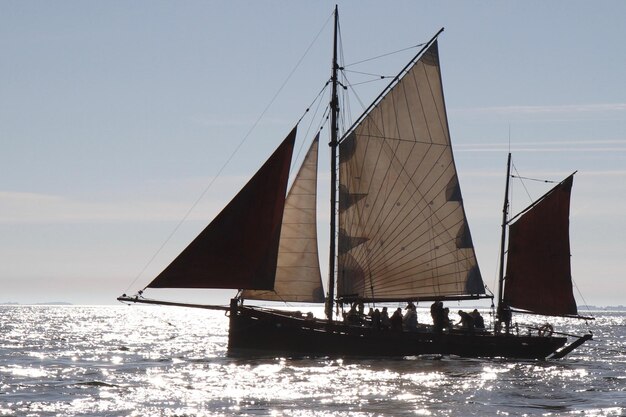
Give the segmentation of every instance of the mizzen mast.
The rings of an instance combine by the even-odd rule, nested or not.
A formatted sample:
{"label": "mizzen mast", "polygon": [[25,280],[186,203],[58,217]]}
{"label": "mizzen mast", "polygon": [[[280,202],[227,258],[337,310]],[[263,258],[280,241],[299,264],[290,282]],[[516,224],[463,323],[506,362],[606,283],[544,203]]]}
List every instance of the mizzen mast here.
{"label": "mizzen mast", "polygon": [[501,239],[500,260],[498,295],[497,318],[500,323],[503,319],[502,313],[503,303],[504,265],[505,256],[506,236],[507,219],[508,217],[509,202],[508,198],[509,192],[510,175],[511,167],[511,154],[509,152],[507,162],[507,169],[505,191],[503,208],[502,229]]}

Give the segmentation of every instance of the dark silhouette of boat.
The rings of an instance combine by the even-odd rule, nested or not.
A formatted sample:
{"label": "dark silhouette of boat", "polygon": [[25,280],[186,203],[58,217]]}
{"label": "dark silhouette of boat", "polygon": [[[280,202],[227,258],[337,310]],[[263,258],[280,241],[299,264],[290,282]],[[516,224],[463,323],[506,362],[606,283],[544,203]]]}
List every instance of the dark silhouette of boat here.
{"label": "dark silhouette of boat", "polygon": [[[146,298],[143,293],[117,298],[123,302],[182,306],[226,310],[229,317],[229,356],[343,356],[386,357],[437,354],[471,357],[561,358],[591,338],[591,334],[576,336],[555,333],[551,325],[519,332],[511,326],[511,315],[520,312],[556,316],[579,317],[572,292],[569,239],[569,199],[574,175],[565,179],[514,219],[508,219],[509,156],[502,228],[502,254],[496,319],[492,329],[422,324],[405,329],[392,329],[361,311],[353,321],[343,313],[346,306],[354,311],[368,303],[373,308],[392,303],[435,302],[458,301],[488,298],[475,255],[452,151],[440,71],[437,33],[379,95],[350,129],[339,135],[338,73],[342,70],[337,61],[337,13],[335,9],[335,30],[330,102],[331,196],[329,278],[324,292],[319,263],[316,225],[318,136],[313,141],[288,193],[287,188],[297,126],[293,129],[266,162],[212,222],[145,288],[226,288],[240,290],[227,307],[162,301]],[[291,311],[246,305],[244,299],[283,302],[325,303],[325,320]],[[574,340],[567,346],[568,336]]]}

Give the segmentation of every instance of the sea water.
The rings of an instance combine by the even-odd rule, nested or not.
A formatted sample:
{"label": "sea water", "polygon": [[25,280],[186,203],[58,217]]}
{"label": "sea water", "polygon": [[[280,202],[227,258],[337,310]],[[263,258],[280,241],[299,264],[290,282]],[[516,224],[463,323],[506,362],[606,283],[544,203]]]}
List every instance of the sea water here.
{"label": "sea water", "polygon": [[[531,415],[554,416],[626,416],[626,312],[597,312],[595,322],[550,320],[557,330],[578,335],[593,330],[594,338],[561,361],[534,361],[491,359],[468,359],[435,356],[394,359],[341,359],[321,358],[299,359],[280,358],[251,360],[233,359],[226,356],[228,321],[223,312],[167,307],[113,306],[1,306],[0,311],[0,416],[416,416],[512,416]],[[419,310],[419,321],[429,322],[428,309]],[[524,317],[529,322],[540,326],[545,318]]]}

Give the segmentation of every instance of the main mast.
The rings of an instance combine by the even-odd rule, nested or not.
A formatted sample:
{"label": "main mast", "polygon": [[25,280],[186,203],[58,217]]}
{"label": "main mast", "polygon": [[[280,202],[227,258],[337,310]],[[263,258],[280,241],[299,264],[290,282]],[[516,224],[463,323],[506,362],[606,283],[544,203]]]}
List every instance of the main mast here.
{"label": "main mast", "polygon": [[337,75],[339,67],[337,60],[338,26],[338,8],[336,4],[334,18],[334,28],[333,55],[331,79],[332,87],[330,107],[331,107],[330,121],[331,123],[330,132],[331,136],[329,145],[331,149],[331,178],[330,201],[330,236],[328,293],[326,303],[326,315],[329,321],[332,320],[335,286],[335,263],[336,241],[336,202],[337,180],[337,157],[338,135],[338,123],[339,103],[337,93],[338,78]]}

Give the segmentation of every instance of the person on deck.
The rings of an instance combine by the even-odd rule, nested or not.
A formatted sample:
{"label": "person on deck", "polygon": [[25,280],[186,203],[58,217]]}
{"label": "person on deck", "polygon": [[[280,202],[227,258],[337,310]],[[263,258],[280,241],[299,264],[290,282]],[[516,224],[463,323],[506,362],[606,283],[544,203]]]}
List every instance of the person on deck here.
{"label": "person on deck", "polygon": [[474,327],[474,320],[470,314],[459,309],[458,313],[460,317],[460,321],[456,324],[460,324],[463,329],[472,331]]}
{"label": "person on deck", "polygon": [[441,333],[444,327],[444,312],[443,303],[440,301],[436,301],[430,306],[430,311],[433,322],[434,330],[437,333]]}
{"label": "person on deck", "polygon": [[449,317],[449,315],[450,309],[447,307],[443,309],[442,318],[442,324],[443,328],[450,329],[451,325],[451,321]]}
{"label": "person on deck", "polygon": [[359,321],[359,319],[356,306],[357,305],[353,304],[345,317],[345,321],[349,324],[357,324]]}
{"label": "person on deck", "polygon": [[477,309],[474,309],[470,314],[472,317],[474,321],[474,327],[477,329],[485,329],[485,325],[484,320],[480,313]]}
{"label": "person on deck", "polygon": [[506,334],[510,334],[509,333],[512,317],[512,313],[510,309],[507,305],[500,304],[498,307],[497,316],[498,324],[499,329],[503,322],[505,327]]}
{"label": "person on deck", "polygon": [[381,314],[380,310],[377,308],[372,312],[371,317],[371,327],[375,330],[380,330],[381,324]]}
{"label": "person on deck", "polygon": [[381,324],[381,329],[384,330],[389,330],[391,326],[390,318],[388,314],[388,310],[387,307],[383,307],[380,318]]}
{"label": "person on deck", "polygon": [[417,319],[416,306],[410,301],[406,308],[407,312],[405,314],[403,318],[403,326],[405,330],[410,331],[416,331],[418,321]]}
{"label": "person on deck", "polygon": [[391,330],[395,332],[402,332],[402,327],[403,319],[402,312],[401,308],[397,308],[390,319]]}

